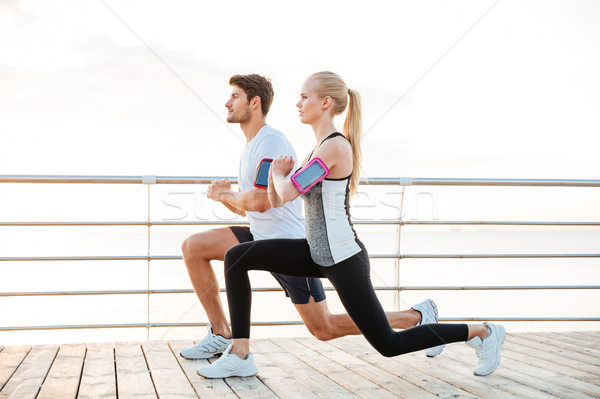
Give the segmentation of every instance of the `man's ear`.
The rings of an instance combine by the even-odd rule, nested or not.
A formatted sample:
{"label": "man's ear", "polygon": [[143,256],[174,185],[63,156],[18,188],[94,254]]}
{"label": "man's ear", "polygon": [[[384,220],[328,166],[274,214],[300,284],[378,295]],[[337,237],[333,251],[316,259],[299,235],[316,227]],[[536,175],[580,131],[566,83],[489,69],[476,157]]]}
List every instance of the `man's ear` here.
{"label": "man's ear", "polygon": [[249,103],[250,103],[250,107],[253,111],[254,110],[261,107],[261,99],[259,96],[255,96]]}

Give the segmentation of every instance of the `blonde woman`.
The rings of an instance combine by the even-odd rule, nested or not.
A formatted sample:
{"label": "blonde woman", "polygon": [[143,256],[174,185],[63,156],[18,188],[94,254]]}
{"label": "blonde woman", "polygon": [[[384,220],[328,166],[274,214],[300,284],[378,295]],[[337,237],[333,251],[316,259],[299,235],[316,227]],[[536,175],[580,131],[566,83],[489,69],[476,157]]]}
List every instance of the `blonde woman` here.
{"label": "blonde woman", "polygon": [[[361,155],[360,143],[362,132],[360,95],[349,88],[339,76],[331,72],[318,72],[308,77],[303,85],[297,105],[301,122],[312,126],[316,140],[316,147],[305,159],[300,169],[289,178],[294,162],[291,156],[283,154],[275,158],[271,166],[268,191],[269,201],[273,207],[278,207],[303,195],[306,221],[306,239],[274,239],[241,244],[229,249],[225,256],[225,275],[233,338],[233,343],[216,363],[198,369],[198,374],[210,378],[255,375],[258,371],[249,352],[251,292],[248,270],[264,270],[279,274],[300,277],[324,277],[329,279],[336,290],[348,314],[372,346],[384,356],[395,356],[448,343],[465,341],[475,349],[480,360],[474,371],[475,375],[487,375],[495,370],[500,360],[500,349],[505,337],[504,327],[491,324],[472,325],[462,324],[425,324],[399,332],[393,331],[371,284],[368,253],[352,226],[349,210],[349,198],[358,186]],[[335,127],[333,118],[348,109],[342,135]],[[318,174],[310,174],[316,162],[326,175],[314,180]]]}

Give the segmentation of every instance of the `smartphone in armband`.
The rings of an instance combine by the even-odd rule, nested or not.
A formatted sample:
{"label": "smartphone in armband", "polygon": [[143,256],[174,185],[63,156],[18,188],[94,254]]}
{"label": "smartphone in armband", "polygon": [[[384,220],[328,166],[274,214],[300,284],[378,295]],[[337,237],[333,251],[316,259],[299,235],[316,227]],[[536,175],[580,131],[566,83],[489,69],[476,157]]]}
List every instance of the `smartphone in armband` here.
{"label": "smartphone in armband", "polygon": [[273,160],[266,158],[260,161],[255,171],[254,184],[255,187],[267,188],[268,186],[269,171],[271,164]]}
{"label": "smartphone in armband", "polygon": [[314,158],[301,169],[292,175],[290,179],[299,192],[303,194],[310,190],[314,185],[325,179],[325,177],[329,175],[329,170],[323,162],[318,158]]}

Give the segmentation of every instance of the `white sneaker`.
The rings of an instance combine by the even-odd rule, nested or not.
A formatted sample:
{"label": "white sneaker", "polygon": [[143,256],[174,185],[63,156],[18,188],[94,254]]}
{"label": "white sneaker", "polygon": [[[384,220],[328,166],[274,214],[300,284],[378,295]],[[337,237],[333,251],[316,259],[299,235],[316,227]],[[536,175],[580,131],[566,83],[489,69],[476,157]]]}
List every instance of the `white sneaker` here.
{"label": "white sneaker", "polygon": [[230,353],[232,348],[231,344],[219,359],[210,365],[208,366],[201,367],[197,370],[197,374],[206,378],[224,378],[236,376],[239,377],[248,377],[256,375],[258,373],[258,369],[254,363],[252,354],[248,354],[247,359],[241,359],[238,355]]}
{"label": "white sneaker", "polygon": [[[438,314],[437,307],[432,299],[428,299],[424,301],[413,306],[412,308],[417,311],[421,313],[422,317],[421,321],[418,325],[430,324],[434,323],[438,323]],[[445,345],[441,345],[429,348],[425,352],[427,357],[435,357],[442,353],[444,349]]]}
{"label": "white sneaker", "polygon": [[208,334],[205,338],[194,346],[184,349],[180,353],[181,356],[187,359],[207,359],[222,354],[232,342],[232,340],[213,333],[210,324],[207,328]]}
{"label": "white sneaker", "polygon": [[473,371],[474,374],[480,376],[484,376],[493,372],[498,366],[500,362],[500,356],[501,346],[505,339],[505,328],[500,325],[496,325],[489,323],[484,323],[489,328],[490,335],[482,341],[479,337],[475,337],[465,343],[475,349],[478,358],[480,359],[476,367]]}

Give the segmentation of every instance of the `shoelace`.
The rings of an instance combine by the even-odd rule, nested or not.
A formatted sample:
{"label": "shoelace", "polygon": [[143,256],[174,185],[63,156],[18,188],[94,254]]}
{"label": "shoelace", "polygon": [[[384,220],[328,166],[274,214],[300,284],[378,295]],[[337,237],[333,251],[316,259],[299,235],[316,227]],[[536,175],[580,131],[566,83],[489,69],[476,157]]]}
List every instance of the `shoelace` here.
{"label": "shoelace", "polygon": [[202,351],[204,351],[208,352],[210,349],[215,350],[217,348],[209,348],[209,344],[217,338],[213,338],[214,334],[212,334],[207,336],[195,346]]}
{"label": "shoelace", "polygon": [[[476,355],[480,358],[487,358],[492,354],[493,348],[492,346],[488,345],[486,345],[482,340],[482,344],[480,348],[476,348]],[[486,337],[486,339],[488,338],[490,337]]]}
{"label": "shoelace", "polygon": [[225,359],[226,359],[231,356],[231,353],[223,353],[223,355],[213,363],[212,364],[212,365],[216,365],[221,363],[225,361]]}

